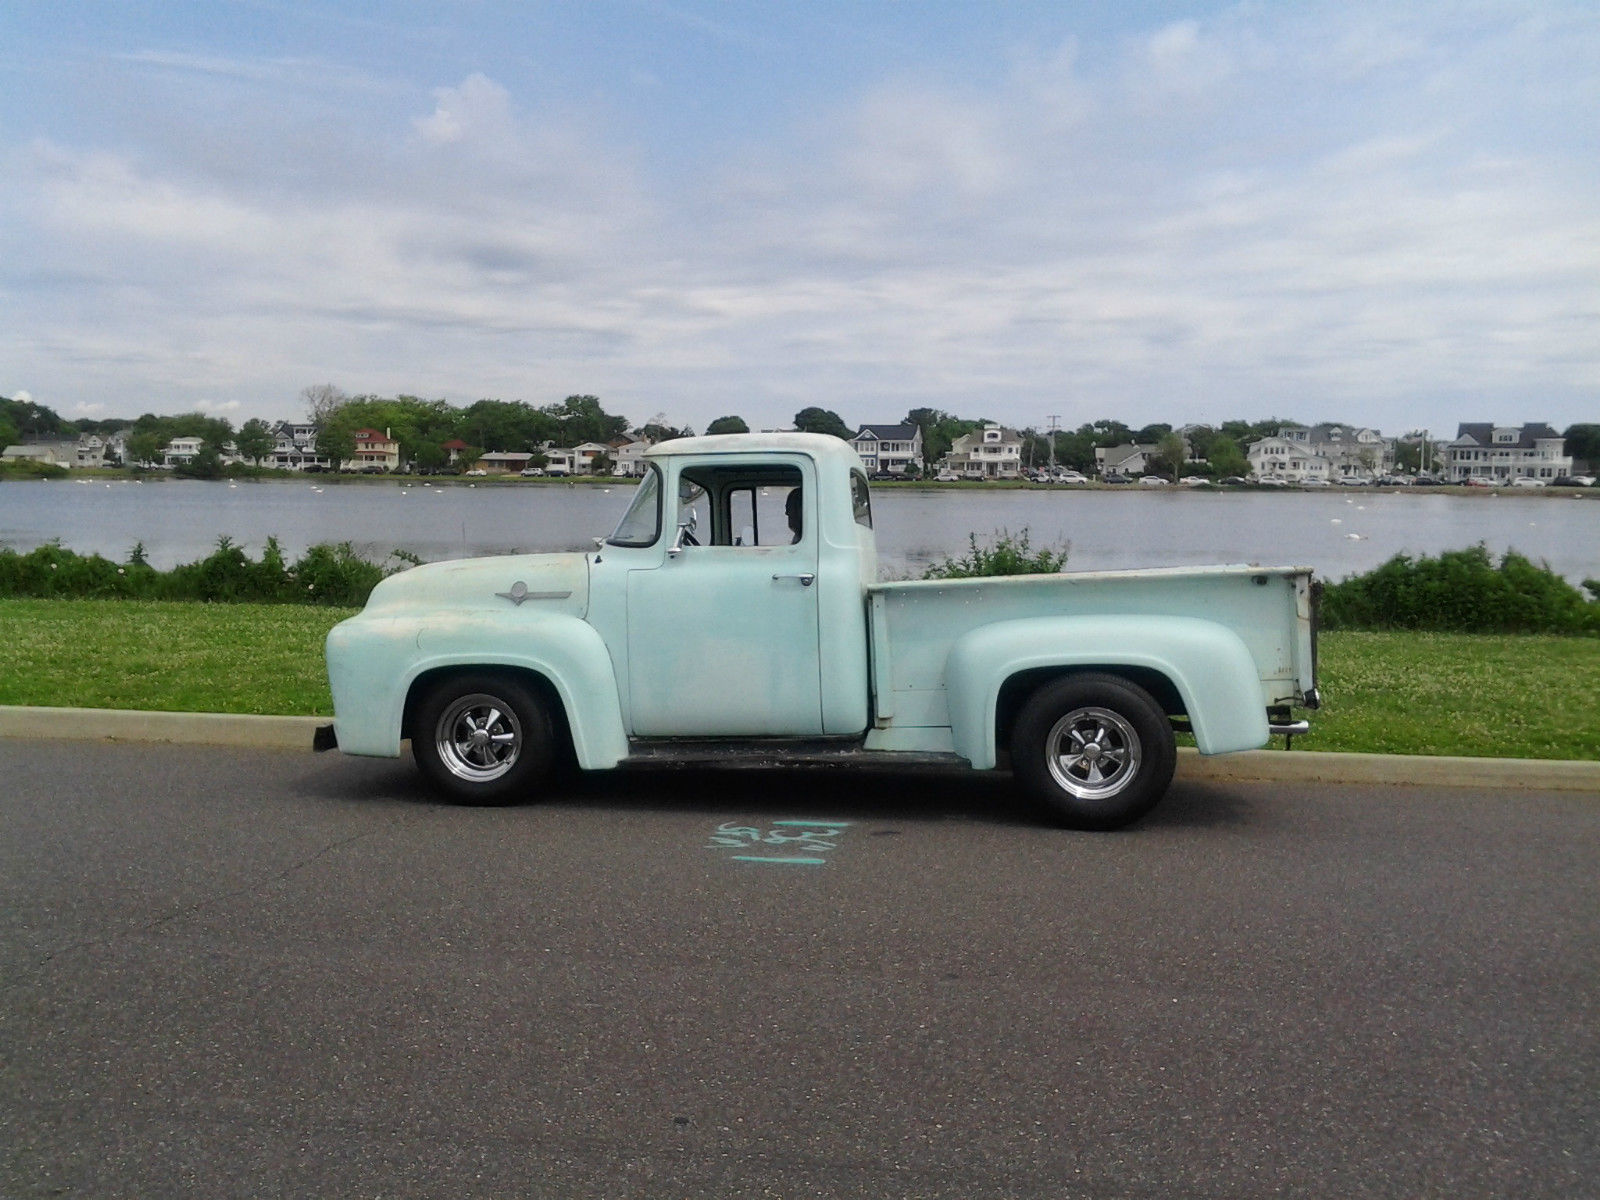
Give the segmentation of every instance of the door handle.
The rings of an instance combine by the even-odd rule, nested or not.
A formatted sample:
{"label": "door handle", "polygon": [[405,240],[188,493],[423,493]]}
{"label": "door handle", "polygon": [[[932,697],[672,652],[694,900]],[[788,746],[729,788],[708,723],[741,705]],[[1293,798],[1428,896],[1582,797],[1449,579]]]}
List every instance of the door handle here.
{"label": "door handle", "polygon": [[799,574],[775,574],[771,577],[774,581],[778,581],[790,579],[798,579],[803,587],[807,587],[811,586],[815,578],[814,573],[801,573]]}

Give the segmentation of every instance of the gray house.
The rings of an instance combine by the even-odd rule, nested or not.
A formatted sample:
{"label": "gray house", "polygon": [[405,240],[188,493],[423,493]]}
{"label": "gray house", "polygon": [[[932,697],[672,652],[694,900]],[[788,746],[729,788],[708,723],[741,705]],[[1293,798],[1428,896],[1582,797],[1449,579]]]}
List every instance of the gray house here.
{"label": "gray house", "polygon": [[915,424],[869,424],[861,426],[851,442],[869,473],[916,475],[921,467],[923,447],[921,429]]}
{"label": "gray house", "polygon": [[1445,447],[1448,477],[1453,482],[1473,479],[1492,484],[1509,482],[1520,477],[1549,481],[1572,472],[1572,458],[1566,454],[1564,437],[1545,423],[1535,423],[1519,426],[1499,426],[1488,423],[1463,423],[1458,426],[1458,436]]}

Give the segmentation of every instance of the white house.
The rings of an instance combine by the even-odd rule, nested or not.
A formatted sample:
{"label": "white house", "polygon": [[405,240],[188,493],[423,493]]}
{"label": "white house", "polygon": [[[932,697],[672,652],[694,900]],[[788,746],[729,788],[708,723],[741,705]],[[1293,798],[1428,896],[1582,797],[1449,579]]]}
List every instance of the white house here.
{"label": "white house", "polygon": [[1464,423],[1459,425],[1457,438],[1446,446],[1447,476],[1452,482],[1476,479],[1491,483],[1508,483],[1520,476],[1548,481],[1572,473],[1572,460],[1565,450],[1565,442],[1561,435],[1543,422],[1520,426],[1498,426],[1487,423]]}
{"label": "white house", "polygon": [[956,439],[941,465],[966,479],[1014,479],[1020,477],[1022,438],[1015,431],[992,425]]}
{"label": "white house", "polygon": [[203,442],[202,437],[173,437],[161,451],[162,460],[160,465],[168,469],[181,465],[191,464],[200,452]]}
{"label": "white house", "polygon": [[851,442],[869,473],[885,473],[899,475],[915,475],[920,471],[923,449],[921,428],[914,424],[867,424],[861,426]]}
{"label": "white house", "polygon": [[1329,481],[1333,471],[1333,463],[1304,442],[1273,435],[1253,442],[1247,448],[1251,476],[1258,478],[1273,478],[1291,482],[1300,482],[1310,479]]}
{"label": "white house", "polygon": [[632,478],[642,476],[644,471],[643,460],[644,452],[653,444],[647,439],[639,439],[620,437],[610,443],[611,457],[613,461],[612,475]]}
{"label": "white house", "polygon": [[1332,423],[1323,423],[1311,427],[1287,426],[1280,430],[1278,437],[1302,449],[1307,455],[1322,459],[1327,463],[1327,478],[1331,481],[1347,479],[1369,480],[1392,473],[1394,465],[1394,442],[1373,429]]}

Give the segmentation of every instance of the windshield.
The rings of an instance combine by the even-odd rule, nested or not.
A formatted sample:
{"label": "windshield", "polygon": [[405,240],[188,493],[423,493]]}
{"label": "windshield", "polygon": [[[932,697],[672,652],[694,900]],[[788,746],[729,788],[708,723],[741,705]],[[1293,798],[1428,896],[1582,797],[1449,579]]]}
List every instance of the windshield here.
{"label": "windshield", "polygon": [[636,491],[627,511],[608,540],[612,545],[627,546],[646,546],[654,544],[660,532],[661,516],[660,493],[661,486],[659,469],[652,464]]}

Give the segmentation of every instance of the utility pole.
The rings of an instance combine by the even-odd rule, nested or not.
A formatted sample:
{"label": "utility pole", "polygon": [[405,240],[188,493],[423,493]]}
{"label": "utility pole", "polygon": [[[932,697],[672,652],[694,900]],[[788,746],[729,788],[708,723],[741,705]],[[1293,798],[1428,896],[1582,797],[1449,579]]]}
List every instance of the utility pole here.
{"label": "utility pole", "polygon": [[1048,418],[1049,422],[1048,430],[1050,455],[1050,467],[1053,474],[1056,466],[1056,450],[1055,435],[1059,428],[1060,414],[1049,414]]}

